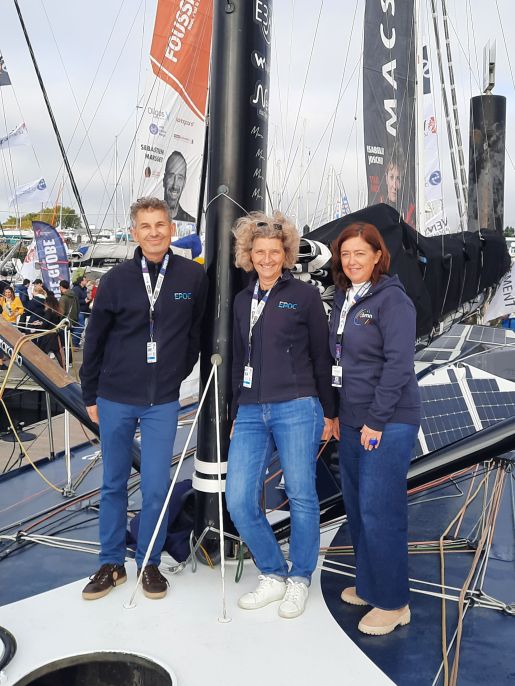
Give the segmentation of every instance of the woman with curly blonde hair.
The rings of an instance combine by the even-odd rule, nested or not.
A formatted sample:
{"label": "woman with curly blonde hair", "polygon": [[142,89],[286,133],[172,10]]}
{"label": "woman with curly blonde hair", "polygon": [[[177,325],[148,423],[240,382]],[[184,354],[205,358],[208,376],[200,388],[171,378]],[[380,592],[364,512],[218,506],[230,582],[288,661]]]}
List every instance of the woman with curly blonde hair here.
{"label": "woman with curly blonde hair", "polygon": [[[229,453],[226,498],[231,518],[250,550],[260,573],[257,590],[242,595],[238,603],[242,609],[256,609],[280,600],[279,615],[285,618],[295,617],[304,612],[311,576],[316,565],[319,548],[319,504],[316,489],[316,456],[320,440],[331,436],[335,411],[333,392],[331,386],[331,361],[328,350],[328,325],[319,292],[313,286],[294,279],[289,270],[297,260],[300,238],[292,222],[278,211],[271,216],[256,212],[237,220],[235,227],[235,265],[254,275],[248,286],[236,296],[234,306],[233,359],[233,434]],[[290,505],[291,534],[288,566],[261,506],[261,494],[267,467],[275,447],[278,451]]]}

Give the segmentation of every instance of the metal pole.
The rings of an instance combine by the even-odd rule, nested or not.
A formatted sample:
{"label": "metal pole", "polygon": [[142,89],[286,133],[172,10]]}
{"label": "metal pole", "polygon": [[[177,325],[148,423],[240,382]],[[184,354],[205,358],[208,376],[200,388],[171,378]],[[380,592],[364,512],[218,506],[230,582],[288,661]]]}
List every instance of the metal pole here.
{"label": "metal pole", "polygon": [[[65,454],[65,460],[67,479],[66,485],[63,489],[63,494],[68,497],[74,494],[72,486],[71,461],[70,440],[69,422],[70,418],[70,413],[65,408],[64,415],[64,432]],[[65,367],[67,372],[69,372],[69,361],[71,338],[69,328],[65,328],[64,332],[65,340]]]}
{"label": "metal pole", "polygon": [[55,460],[55,451],[54,446],[53,431],[51,409],[51,405],[49,393],[45,391],[45,395],[47,416],[48,433],[49,441],[50,456],[50,460]]}
{"label": "metal pole", "polygon": [[416,221],[418,232],[424,233],[425,225],[425,199],[424,134],[423,89],[423,54],[420,5],[420,0],[416,0],[414,8],[415,55],[416,83],[415,103],[416,107],[415,127],[416,141],[415,153],[416,167],[416,212],[417,216]]}

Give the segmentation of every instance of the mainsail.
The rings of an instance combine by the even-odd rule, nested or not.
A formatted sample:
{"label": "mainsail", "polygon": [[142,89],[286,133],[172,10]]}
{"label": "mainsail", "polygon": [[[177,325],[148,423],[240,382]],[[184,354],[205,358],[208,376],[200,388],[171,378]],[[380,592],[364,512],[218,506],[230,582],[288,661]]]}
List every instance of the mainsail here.
{"label": "mainsail", "polygon": [[396,208],[408,223],[414,226],[416,220],[415,201],[415,113],[414,102],[415,80],[415,49],[413,3],[395,3],[391,0],[367,0],[365,11],[363,73],[363,92],[364,136],[369,204],[384,202]]}
{"label": "mainsail", "polygon": [[168,202],[178,235],[190,233],[195,227],[202,166],[212,26],[212,0],[159,0],[150,55],[152,71],[148,78],[142,104],[143,112],[139,122],[136,146],[134,198],[149,195],[163,198]]}

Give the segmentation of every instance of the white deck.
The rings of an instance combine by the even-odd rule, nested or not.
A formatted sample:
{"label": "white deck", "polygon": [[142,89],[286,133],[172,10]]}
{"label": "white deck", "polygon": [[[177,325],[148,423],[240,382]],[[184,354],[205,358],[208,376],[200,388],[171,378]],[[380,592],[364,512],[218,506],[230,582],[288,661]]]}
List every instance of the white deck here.
{"label": "white deck", "polygon": [[164,600],[149,600],[138,590],[135,609],[124,609],[123,604],[130,598],[136,579],[135,563],[128,562],[128,582],[98,601],[83,601],[80,594],[86,579],[4,607],[0,621],[16,638],[18,645],[17,653],[0,680],[2,686],[10,685],[45,664],[71,656],[101,651],[132,653],[152,659],[171,672],[174,686],[242,686],[290,684],[297,686],[325,684],[365,684],[373,686],[393,683],[357,647],[339,627],[325,606],[320,587],[320,572],[315,573],[306,610],[302,616],[293,620],[278,618],[277,603],[257,611],[241,611],[236,604],[238,596],[255,586],[255,568],[248,562],[240,584],[234,584],[234,567],[228,564],[226,573],[227,609],[232,621],[224,624],[217,620],[222,613],[220,571],[200,566],[194,575],[190,567],[171,579],[172,588]]}

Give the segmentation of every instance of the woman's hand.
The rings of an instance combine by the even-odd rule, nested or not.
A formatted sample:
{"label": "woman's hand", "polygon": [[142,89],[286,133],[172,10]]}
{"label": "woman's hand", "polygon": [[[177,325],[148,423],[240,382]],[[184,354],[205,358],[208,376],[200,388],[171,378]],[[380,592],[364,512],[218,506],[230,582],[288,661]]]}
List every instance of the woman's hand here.
{"label": "woman's hand", "polygon": [[370,428],[365,424],[360,431],[361,435],[361,445],[367,450],[372,450],[379,447],[381,440],[382,436],[382,432]]}
{"label": "woman's hand", "polygon": [[340,441],[340,430],[339,419],[337,416],[333,421],[333,436],[336,440]]}
{"label": "woman's hand", "polygon": [[332,437],[333,433],[333,419],[329,419],[325,417],[324,418],[324,426],[321,438],[321,441],[325,441],[324,442],[328,440]]}
{"label": "woman's hand", "polygon": [[230,434],[229,438],[232,440],[234,432],[235,424],[235,420],[233,420],[231,427]]}

